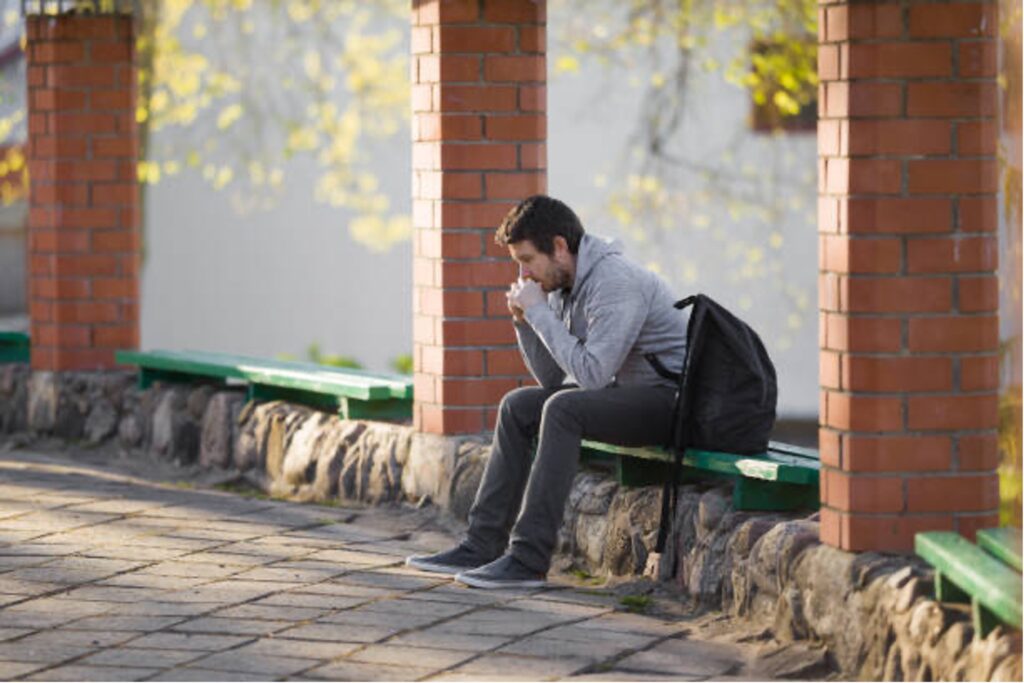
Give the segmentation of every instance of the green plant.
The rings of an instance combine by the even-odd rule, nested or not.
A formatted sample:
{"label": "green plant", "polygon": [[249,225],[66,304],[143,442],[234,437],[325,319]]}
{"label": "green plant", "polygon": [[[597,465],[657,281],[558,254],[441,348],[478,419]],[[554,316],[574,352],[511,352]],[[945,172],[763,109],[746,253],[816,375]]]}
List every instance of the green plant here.
{"label": "green plant", "polygon": [[628,595],[620,598],[619,602],[625,607],[627,611],[635,613],[645,613],[650,607],[653,601],[651,597],[647,595]]}
{"label": "green plant", "polygon": [[307,356],[310,361],[317,364],[335,367],[360,369],[364,367],[362,363],[353,357],[333,354],[322,354],[319,344],[315,342],[307,346]]}
{"label": "green plant", "polygon": [[998,469],[1000,494],[1000,525],[1020,528],[1022,524],[1022,437],[1021,425],[1022,415],[1022,389],[1020,385],[1007,387],[1000,397],[999,406],[1000,420],[998,441],[1000,452],[1000,464]]}
{"label": "green plant", "polygon": [[400,354],[392,359],[389,363],[390,367],[395,371],[402,374],[413,374],[413,358],[411,354]]}

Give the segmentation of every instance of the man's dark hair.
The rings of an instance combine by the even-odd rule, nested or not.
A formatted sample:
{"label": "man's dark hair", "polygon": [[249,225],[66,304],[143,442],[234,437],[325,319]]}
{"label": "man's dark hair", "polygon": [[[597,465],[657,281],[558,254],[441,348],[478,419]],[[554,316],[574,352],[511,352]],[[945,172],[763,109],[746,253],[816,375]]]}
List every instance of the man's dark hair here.
{"label": "man's dark hair", "polygon": [[551,256],[554,251],[554,238],[559,235],[566,240],[570,253],[577,254],[584,230],[578,216],[563,202],[545,195],[534,195],[523,200],[506,215],[495,235],[495,242],[503,247],[529,239],[539,252]]}

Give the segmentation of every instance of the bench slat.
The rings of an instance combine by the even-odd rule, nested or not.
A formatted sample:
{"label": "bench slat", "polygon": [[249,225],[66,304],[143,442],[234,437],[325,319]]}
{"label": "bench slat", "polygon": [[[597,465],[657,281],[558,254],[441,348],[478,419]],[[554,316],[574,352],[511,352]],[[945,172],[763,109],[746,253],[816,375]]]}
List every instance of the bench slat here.
{"label": "bench slat", "polygon": [[402,382],[391,376],[375,375],[361,371],[357,372],[309,363],[269,360],[237,355],[197,351],[157,351],[146,352],[120,351],[116,355],[118,363],[136,365],[142,368],[182,374],[194,374],[210,377],[239,379],[258,384],[364,400],[399,399],[411,398],[411,380]]}
{"label": "bench slat", "polygon": [[1020,529],[1003,527],[977,531],[977,542],[980,547],[1003,562],[1015,568],[1018,572],[1022,571],[1022,542]]}
{"label": "bench slat", "polygon": [[[757,456],[744,456],[726,453],[688,449],[683,458],[684,465],[710,471],[764,480],[815,486],[819,481],[820,461],[772,451]],[[664,449],[656,447],[628,447],[585,440],[584,447],[608,453],[664,462],[673,462],[673,456]]]}
{"label": "bench slat", "polygon": [[915,535],[915,552],[933,566],[942,576],[955,584],[979,603],[1008,624],[1020,629],[1022,620],[1021,597],[1021,574],[980,549],[955,532],[922,532]]}
{"label": "bench slat", "polygon": [[15,362],[30,362],[30,339],[28,334],[21,332],[0,332],[0,363]]}

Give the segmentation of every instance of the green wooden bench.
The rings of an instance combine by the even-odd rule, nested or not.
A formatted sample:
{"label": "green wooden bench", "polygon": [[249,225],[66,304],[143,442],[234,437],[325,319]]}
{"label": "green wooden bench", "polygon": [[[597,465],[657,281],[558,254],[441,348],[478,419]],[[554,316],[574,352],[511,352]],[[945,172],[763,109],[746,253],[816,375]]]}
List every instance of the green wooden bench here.
{"label": "green wooden bench", "polygon": [[915,552],[935,568],[935,595],[937,600],[947,602],[970,602],[975,633],[983,639],[998,623],[1005,623],[1017,629],[1021,629],[1022,619],[1022,564],[1021,533],[1019,529],[1002,528],[978,531],[977,546],[955,532],[938,531],[917,533],[915,537]]}
{"label": "green wooden bench", "polygon": [[145,389],[157,381],[183,383],[209,382],[247,386],[249,400],[286,400],[337,412],[345,419],[406,419],[412,415],[412,380],[406,376],[327,366],[304,362],[276,360],[202,351],[155,351],[118,351],[115,358],[119,364],[139,366],[139,387]]}
{"label": "green wooden bench", "polygon": [[[762,454],[747,456],[688,448],[683,457],[682,480],[693,480],[716,478],[729,479],[734,482],[733,493],[734,508],[738,510],[779,510],[816,509],[820,506],[819,494],[820,461],[816,450],[771,441],[768,451]],[[630,486],[662,483],[671,476],[673,457],[667,450],[657,447],[626,447],[584,440],[582,452],[584,462],[611,462],[614,466],[620,483]]]}
{"label": "green wooden bench", "polygon": [[30,360],[30,339],[28,334],[21,332],[0,332],[0,363],[28,363]]}

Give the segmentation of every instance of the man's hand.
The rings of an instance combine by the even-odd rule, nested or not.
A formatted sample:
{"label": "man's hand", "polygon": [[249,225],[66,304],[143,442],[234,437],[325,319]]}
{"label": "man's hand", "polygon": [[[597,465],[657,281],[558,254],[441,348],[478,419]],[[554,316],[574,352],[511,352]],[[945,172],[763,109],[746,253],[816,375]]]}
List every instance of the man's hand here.
{"label": "man's hand", "polygon": [[515,315],[514,309],[518,309],[523,312],[535,304],[546,302],[546,297],[539,283],[535,281],[519,278],[516,282],[512,284],[507,295],[510,310],[513,310],[513,315]]}

